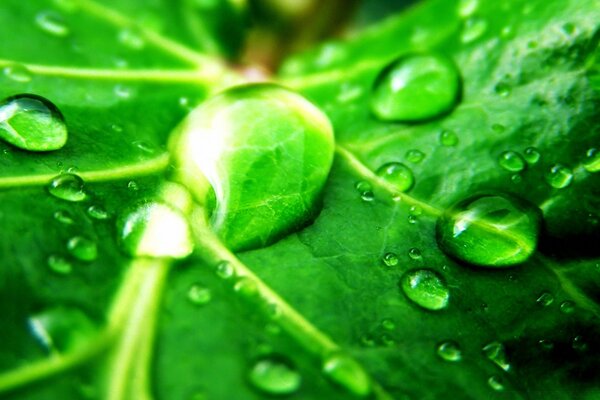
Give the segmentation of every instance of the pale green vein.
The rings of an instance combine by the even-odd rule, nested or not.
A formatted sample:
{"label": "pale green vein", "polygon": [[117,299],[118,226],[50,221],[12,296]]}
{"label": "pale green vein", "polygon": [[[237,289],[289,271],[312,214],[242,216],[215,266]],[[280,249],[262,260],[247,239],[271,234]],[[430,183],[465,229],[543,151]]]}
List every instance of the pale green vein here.
{"label": "pale green vein", "polygon": [[[169,154],[163,154],[158,157],[134,164],[105,169],[78,172],[77,174],[86,182],[101,182],[118,180],[151,175],[164,171],[169,165]],[[50,174],[44,174],[4,177],[0,177],[0,189],[30,186],[39,186],[48,184],[59,173],[52,173]]]}
{"label": "pale green vein", "polygon": [[326,71],[300,77],[279,78],[280,83],[295,89],[304,89],[325,84],[330,84],[333,82],[342,82],[350,80],[354,77],[373,70],[379,70],[389,59],[383,60],[366,60],[353,64],[352,68],[336,70]]}

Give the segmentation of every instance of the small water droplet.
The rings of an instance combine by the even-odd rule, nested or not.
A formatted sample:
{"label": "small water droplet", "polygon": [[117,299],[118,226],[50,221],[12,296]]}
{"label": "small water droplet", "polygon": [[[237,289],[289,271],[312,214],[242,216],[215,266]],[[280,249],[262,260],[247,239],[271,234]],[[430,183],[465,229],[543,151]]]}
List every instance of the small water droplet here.
{"label": "small water droplet", "polygon": [[422,255],[421,251],[417,248],[411,248],[408,253],[409,257],[414,260],[418,260],[422,259]]}
{"label": "small water droplet", "polygon": [[111,127],[111,128],[115,133],[119,133],[123,132],[123,127],[120,125],[116,124],[112,124]]}
{"label": "small water droplet", "polygon": [[73,268],[71,263],[64,258],[60,256],[56,255],[49,256],[47,261],[48,263],[48,267],[54,272],[64,275],[71,273]]}
{"label": "small water droplet", "polygon": [[405,295],[416,304],[428,310],[440,310],[446,308],[448,304],[450,295],[448,287],[441,277],[434,271],[426,269],[419,269],[410,271],[404,274],[400,282],[400,286]]}
{"label": "small water droplet", "polygon": [[508,97],[511,93],[512,89],[510,85],[506,83],[502,82],[497,83],[494,88],[495,93],[502,97]]}
{"label": "small water droplet", "polygon": [[85,200],[87,196],[84,190],[84,182],[78,175],[67,173],[61,174],[52,179],[52,180],[48,186],[48,192],[53,196],[60,199],[72,202],[79,202]]}
{"label": "small water droplet", "polygon": [[439,357],[446,361],[452,362],[456,362],[462,360],[462,351],[460,347],[457,342],[451,341],[444,341],[437,346],[437,353]]}
{"label": "small water droplet", "polygon": [[373,86],[370,104],[372,111],[379,120],[390,121],[417,121],[439,116],[449,111],[455,107],[459,98],[460,86],[460,78],[458,70],[451,60],[439,55],[415,54],[402,56],[385,67],[378,76]]}
{"label": "small water droplet", "polygon": [[59,210],[61,211],[56,211],[53,215],[54,219],[58,220],[57,221],[66,225],[74,224],[74,221],[72,216],[69,212],[64,210]]}
{"label": "small water droplet", "polygon": [[374,193],[371,191],[365,191],[361,193],[361,199],[366,202],[372,202],[375,198]]}
{"label": "small water droplet", "polygon": [[131,49],[136,50],[140,50],[144,48],[146,43],[141,33],[134,29],[124,29],[119,32],[118,37],[118,41],[123,45]]}
{"label": "small water droplet", "polygon": [[412,214],[407,217],[407,222],[410,224],[416,224],[418,221],[418,219],[416,215],[415,215]]}
{"label": "small water droplet", "polygon": [[364,334],[366,335],[361,336],[360,340],[362,345],[366,347],[373,347],[375,346],[375,342],[372,336],[368,334]]}
{"label": "small water droplet", "polygon": [[360,97],[363,93],[363,88],[358,85],[354,85],[347,83],[342,83],[339,94],[337,96],[337,100],[342,103],[350,102]]}
{"label": "small water droplet", "polygon": [[235,273],[235,271],[233,267],[230,262],[226,261],[221,261],[216,267],[216,272],[219,277],[223,279],[229,279],[233,277]]}
{"label": "small water droplet", "polygon": [[444,146],[449,147],[453,147],[457,145],[459,141],[458,137],[454,131],[450,130],[442,130],[440,133],[439,137],[440,143]]}
{"label": "small water droplet", "polygon": [[459,202],[444,213],[437,223],[436,229],[438,245],[447,254],[474,265],[490,267],[506,267],[519,264],[528,259],[535,250],[537,245],[541,221],[541,214],[539,210],[525,201],[512,196],[504,195],[476,195]]}
{"label": "small water droplet", "polygon": [[51,102],[43,97],[32,94],[19,94],[8,98],[0,102],[0,137],[7,142],[21,149],[32,151],[51,151],[61,149],[67,142],[68,134],[64,118],[59,109]]}
{"label": "small water droplet", "polygon": [[414,205],[412,206],[411,206],[409,210],[410,214],[415,215],[413,216],[418,216],[422,215],[423,211],[420,207]]}
{"label": "small water droplet", "polygon": [[600,152],[595,148],[590,148],[586,153],[586,157],[583,163],[584,168],[590,173],[594,173],[600,171]]}
{"label": "small water droplet", "polygon": [[16,82],[26,83],[32,81],[32,75],[30,71],[23,65],[19,64],[14,64],[3,67],[2,71],[5,76],[10,79]]}
{"label": "small water droplet", "polygon": [[258,288],[256,282],[251,278],[244,276],[240,276],[236,281],[234,285],[234,291],[239,294],[245,297],[252,297],[258,294]]}
{"label": "small water droplet", "polygon": [[505,371],[508,371],[511,367],[507,360],[506,351],[504,345],[499,342],[495,341],[486,345],[481,349],[486,358],[493,362],[498,366]]}
{"label": "small water droplet", "polygon": [[461,35],[461,41],[464,43],[470,43],[475,41],[481,37],[486,32],[488,25],[485,19],[475,17],[466,19],[464,23],[463,28]]}
{"label": "small water droplet", "polygon": [[352,393],[358,396],[367,396],[371,391],[371,382],[368,375],[361,365],[357,363],[353,358],[341,353],[337,353],[325,358],[323,365],[323,372],[329,379],[347,389]]}
{"label": "small water droplet", "polygon": [[492,130],[496,133],[502,133],[506,131],[506,127],[504,125],[496,123],[495,123],[491,125]]}
{"label": "small water droplet", "polygon": [[513,151],[504,151],[499,155],[498,160],[499,165],[504,169],[511,172],[519,172],[524,169],[526,164],[524,159],[517,153]]}
{"label": "small water droplet", "polygon": [[142,204],[123,214],[117,222],[120,244],[124,251],[134,257],[161,257],[182,258],[187,256],[193,251],[193,244],[190,229],[186,219],[179,211],[165,204],[156,202]]}
{"label": "small water droplet", "polygon": [[37,26],[46,32],[58,37],[65,37],[69,35],[70,31],[66,23],[61,15],[55,12],[48,11],[44,11],[37,14],[35,20]]}
{"label": "small water droplet", "polygon": [[391,347],[395,345],[396,343],[396,342],[392,337],[387,334],[383,334],[380,338],[381,343],[387,347]]}
{"label": "small water droplet", "polygon": [[395,162],[391,162],[383,165],[377,170],[376,174],[390,184],[394,186],[395,190],[402,192],[408,191],[414,185],[414,177],[411,169],[401,163]]}
{"label": "small water droplet", "polygon": [[568,301],[563,301],[560,305],[560,311],[565,314],[572,314],[575,310],[576,305],[575,304],[574,302],[567,300]]}
{"label": "small water droplet", "polygon": [[381,323],[382,327],[387,330],[391,331],[395,329],[396,327],[395,323],[390,319],[384,319]]}
{"label": "small water droplet", "polygon": [[97,257],[98,251],[96,242],[87,238],[80,236],[75,236],[70,239],[67,243],[67,249],[72,256],[77,259],[81,261],[89,262],[94,261]]}
{"label": "small water droplet", "polygon": [[149,154],[153,154],[157,153],[157,149],[158,150],[156,146],[150,143],[143,141],[134,141],[132,144],[143,152]]}
{"label": "small water droplet", "polygon": [[571,36],[575,35],[577,31],[577,27],[574,23],[570,22],[566,22],[561,28],[563,32],[569,36]]}
{"label": "small water droplet", "polygon": [[396,254],[392,252],[387,252],[383,257],[383,262],[385,265],[390,267],[398,265],[399,260]]}
{"label": "small water droplet", "polygon": [[105,220],[109,218],[109,214],[102,206],[98,205],[91,205],[87,210],[87,214],[92,218],[98,220]]}
{"label": "small water droplet", "polygon": [[272,395],[288,395],[294,393],[300,388],[301,382],[301,376],[293,365],[286,358],[271,355],[267,357],[257,360],[252,367],[249,374],[249,380],[254,387],[263,392]]}
{"label": "small water droplet", "polygon": [[479,5],[479,0],[460,0],[458,3],[457,11],[459,16],[465,18],[470,16],[474,14]]}
{"label": "small water droplet", "polygon": [[127,183],[127,188],[132,191],[138,191],[139,189],[137,182],[132,180]]}
{"label": "small water droplet", "polygon": [[130,99],[133,96],[134,92],[132,88],[128,86],[120,84],[116,84],[114,88],[114,92],[117,97],[124,100]]}
{"label": "small water droplet", "polygon": [[197,305],[205,305],[209,303],[212,298],[212,294],[210,289],[200,284],[194,284],[189,287],[187,294],[187,298],[192,304]]}
{"label": "small water droplet", "polygon": [[588,345],[584,338],[580,335],[578,335],[573,338],[572,343],[572,348],[577,351],[583,352],[587,350],[588,349]]}
{"label": "small water droplet", "polygon": [[496,375],[492,376],[488,379],[488,384],[493,390],[498,391],[502,391],[504,390],[504,386],[502,382],[502,378]]}
{"label": "small water droplet", "polygon": [[546,182],[551,186],[556,189],[560,189],[568,187],[571,183],[573,179],[573,174],[571,170],[565,166],[560,164],[556,164],[551,167],[549,171],[545,176]]}
{"label": "small water droplet", "polygon": [[545,350],[552,350],[554,347],[554,343],[551,341],[546,339],[542,339],[538,341],[538,344]]}
{"label": "small water droplet", "polygon": [[419,150],[415,149],[408,150],[405,156],[408,161],[416,164],[421,162],[425,158],[425,154]]}
{"label": "small water droplet", "polygon": [[512,26],[511,25],[507,25],[502,28],[500,32],[500,36],[504,39],[509,39],[513,37],[514,30]]}
{"label": "small water droplet", "polygon": [[541,157],[541,155],[539,151],[534,147],[529,147],[524,150],[523,155],[528,164],[532,164],[532,165],[537,163]]}
{"label": "small water droplet", "polygon": [[544,292],[537,298],[536,302],[540,305],[544,307],[546,307],[550,305],[554,302],[554,297],[551,293],[547,292]]}

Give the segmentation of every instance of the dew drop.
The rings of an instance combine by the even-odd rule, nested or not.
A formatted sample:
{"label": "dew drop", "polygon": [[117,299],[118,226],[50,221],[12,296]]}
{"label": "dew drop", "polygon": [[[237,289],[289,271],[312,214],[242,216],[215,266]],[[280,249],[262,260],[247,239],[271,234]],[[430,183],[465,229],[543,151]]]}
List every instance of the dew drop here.
{"label": "dew drop", "polygon": [[20,94],[5,99],[0,104],[0,138],[21,149],[32,151],[49,151],[61,149],[67,143],[68,133],[64,118],[59,109],[47,99],[33,94]]}
{"label": "dew drop", "polygon": [[382,327],[386,330],[391,331],[395,329],[396,327],[395,323],[390,319],[384,319],[381,323]]}
{"label": "dew drop", "polygon": [[511,94],[512,88],[511,90],[511,86],[506,83],[501,82],[495,85],[494,89],[495,93],[502,97],[507,97]]}
{"label": "dew drop", "polygon": [[19,64],[13,64],[4,67],[2,71],[5,76],[10,79],[16,82],[24,83],[32,81],[32,75],[30,71],[23,65]]}
{"label": "dew drop", "polygon": [[489,267],[507,267],[522,263],[532,255],[537,245],[541,221],[541,214],[539,210],[529,203],[515,197],[506,195],[476,195],[459,202],[445,212],[438,220],[436,228],[438,246],[447,254],[458,259],[474,265]]}
{"label": "dew drop", "polygon": [[132,88],[128,86],[120,84],[116,84],[114,88],[114,92],[117,97],[124,100],[130,99],[132,97],[134,92]]}
{"label": "dew drop", "polygon": [[233,277],[235,273],[235,271],[232,265],[227,261],[221,261],[216,267],[216,272],[219,277],[223,279],[228,279]]}
{"label": "dew drop", "polygon": [[189,287],[187,294],[187,298],[192,304],[197,305],[205,305],[209,303],[212,298],[212,294],[210,289],[200,284],[194,284]]}
{"label": "dew drop", "polygon": [[545,176],[546,182],[551,186],[556,189],[560,189],[568,187],[571,183],[573,179],[573,175],[572,171],[568,168],[560,164],[556,164],[551,167],[547,174]]}
{"label": "dew drop", "polygon": [[526,164],[524,159],[517,153],[513,151],[503,151],[498,158],[498,162],[501,167],[506,170],[512,172],[519,172],[524,169]]}
{"label": "dew drop", "polygon": [[375,198],[374,193],[371,191],[365,191],[361,193],[361,199],[366,202],[372,202]]}
{"label": "dew drop", "polygon": [[120,245],[127,254],[137,257],[160,257],[183,258],[189,255],[193,249],[190,228],[184,216],[177,210],[165,204],[156,202],[151,202],[140,205],[125,213],[118,219],[117,224]]}
{"label": "dew drop", "polygon": [[294,366],[288,360],[278,356],[271,356],[262,358],[255,362],[250,371],[249,376],[250,383],[257,389],[265,393],[272,395],[288,395],[294,393],[300,388],[301,382],[301,376]]}
{"label": "dew drop", "polygon": [[583,163],[584,168],[589,172],[592,173],[600,171],[600,152],[595,148],[590,148],[586,153],[586,157]]}
{"label": "dew drop", "polygon": [[383,257],[383,262],[386,266],[390,267],[398,265],[399,261],[399,260],[396,254],[392,252],[387,252]]}
{"label": "dew drop", "polygon": [[400,57],[384,68],[378,76],[373,86],[370,104],[372,111],[379,120],[390,121],[417,121],[439,116],[453,109],[457,105],[460,89],[460,78],[459,73],[455,65],[451,60],[439,55],[413,54]]}
{"label": "dew drop", "polygon": [[508,371],[511,367],[507,360],[506,351],[504,345],[501,343],[496,341],[485,345],[482,349],[483,355],[498,366],[505,371]]}
{"label": "dew drop", "polygon": [[357,363],[353,358],[341,353],[337,353],[325,358],[323,365],[323,372],[329,379],[347,389],[352,393],[358,396],[367,396],[371,391],[371,382],[368,375],[361,365]]}
{"label": "dew drop", "polygon": [[547,292],[543,292],[537,299],[536,302],[543,307],[546,307],[551,305],[554,301],[554,297],[551,293]]}
{"label": "dew drop", "polygon": [[380,338],[381,343],[388,347],[391,347],[395,345],[396,343],[396,341],[391,337],[387,334],[383,334]]}
{"label": "dew drop", "polygon": [[488,379],[488,384],[493,390],[498,391],[502,391],[504,390],[504,386],[500,377],[496,375],[492,376]]}
{"label": "dew drop", "polygon": [[415,149],[410,149],[412,150],[407,151],[406,156],[405,156],[408,161],[412,163],[417,164],[421,162],[425,158],[425,154],[419,150]]}
{"label": "dew drop", "polygon": [[98,205],[91,205],[87,210],[87,214],[92,218],[98,220],[105,220],[109,218],[109,214],[108,213],[102,206]]}
{"label": "dew drop", "polygon": [[442,359],[446,361],[452,362],[456,362],[462,360],[462,351],[460,347],[457,342],[451,341],[444,341],[437,346],[437,355]]}
{"label": "dew drop", "polygon": [[54,272],[62,275],[66,275],[71,273],[73,268],[72,264],[69,261],[62,257],[57,255],[52,255],[48,257],[47,263],[50,269]]}
{"label": "dew drop", "polygon": [[131,49],[135,50],[139,50],[144,48],[146,43],[141,34],[135,30],[131,29],[124,29],[119,32],[118,37],[118,41],[123,45]]}
{"label": "dew drop", "polygon": [[534,147],[529,147],[524,150],[523,155],[528,164],[536,164],[539,160],[541,156],[540,152]]}
{"label": "dew drop", "polygon": [[44,11],[37,14],[35,20],[36,23],[39,28],[48,33],[58,37],[65,37],[69,35],[70,31],[63,18],[60,14],[53,12],[48,11]]}
{"label": "dew drop", "polygon": [[585,340],[581,335],[578,335],[573,338],[572,343],[572,347],[574,350],[582,352],[587,350],[588,348],[588,344]]}
{"label": "dew drop", "polygon": [[474,17],[467,19],[464,23],[463,29],[461,35],[461,41],[464,43],[470,43],[475,41],[481,37],[486,31],[488,26],[487,22],[481,18]]}
{"label": "dew drop", "polygon": [[408,253],[409,257],[414,260],[418,260],[422,259],[422,255],[421,251],[417,248],[411,248]]}
{"label": "dew drop", "polygon": [[457,7],[458,15],[461,17],[465,18],[471,16],[475,12],[479,5],[479,0],[460,0],[458,4],[458,9]]}
{"label": "dew drop", "polygon": [[454,131],[450,130],[442,130],[440,133],[439,137],[440,143],[444,146],[449,147],[453,147],[457,145],[459,141],[458,137]]}
{"label": "dew drop", "polygon": [[136,191],[140,189],[139,188],[137,182],[132,180],[127,183],[127,188],[132,191]]}
{"label": "dew drop", "polygon": [[63,224],[68,225],[74,224],[74,220],[72,216],[68,211],[60,210],[61,211],[56,211],[53,215],[54,219]]}
{"label": "dew drop", "polygon": [[413,225],[417,223],[418,220],[416,215],[415,215],[412,214],[407,217],[407,221],[408,223]]}
{"label": "dew drop", "polygon": [[400,286],[405,295],[412,301],[423,308],[430,310],[440,310],[447,307],[450,295],[448,287],[441,277],[434,271],[426,269],[419,269],[410,271],[404,274],[400,282]]}
{"label": "dew drop", "polygon": [[256,282],[251,278],[244,276],[240,276],[236,281],[234,285],[234,291],[239,294],[245,297],[252,297],[258,294],[258,288]]}
{"label": "dew drop", "polygon": [[81,261],[89,262],[93,261],[97,258],[98,252],[97,246],[96,242],[87,238],[80,236],[75,236],[70,239],[67,243],[67,249],[72,256],[77,259]]}
{"label": "dew drop", "polygon": [[575,310],[576,305],[575,304],[574,302],[567,300],[568,301],[563,301],[560,305],[560,311],[565,314],[572,314]]}
{"label": "dew drop", "polygon": [[545,350],[552,350],[554,347],[554,343],[551,341],[546,339],[542,339],[538,341],[538,344]]}
{"label": "dew drop", "polygon": [[85,200],[87,196],[84,190],[84,181],[77,175],[69,173],[65,173],[59,175],[52,179],[52,180],[48,186],[48,192],[53,196],[60,199],[72,202],[79,202]]}
{"label": "dew drop", "polygon": [[491,125],[492,130],[496,133],[502,133],[506,131],[506,127],[504,125],[496,123],[495,123]]}
{"label": "dew drop", "polygon": [[411,169],[402,163],[394,162],[383,164],[376,172],[376,174],[390,184],[393,185],[396,190],[400,192],[406,192],[414,185],[414,177]]}

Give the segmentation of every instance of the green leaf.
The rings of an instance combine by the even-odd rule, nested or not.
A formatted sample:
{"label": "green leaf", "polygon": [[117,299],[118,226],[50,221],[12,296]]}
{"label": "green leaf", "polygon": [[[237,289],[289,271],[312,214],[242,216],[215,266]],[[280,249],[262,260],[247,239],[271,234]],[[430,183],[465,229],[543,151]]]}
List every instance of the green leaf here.
{"label": "green leaf", "polygon": [[[600,347],[599,190],[600,176],[594,166],[598,139],[598,48],[600,8],[597,0],[487,2],[431,0],[346,38],[323,44],[286,60],[275,81],[298,91],[327,114],[335,129],[336,155],[324,190],[322,207],[314,222],[263,248],[234,254],[205,224],[205,209],[191,201],[185,189],[167,179],[175,176],[167,148],[169,135],[194,106],[221,89],[243,80],[210,54],[229,52],[226,35],[214,36],[221,12],[207,13],[210,24],[182,22],[192,8],[214,2],[168,2],[63,0],[33,2],[5,1],[0,8],[1,55],[0,98],[31,92],[52,101],[64,115],[69,137],[63,148],[46,153],[28,152],[0,142],[0,209],[2,256],[0,271],[0,397],[10,399],[260,399],[280,395],[303,399],[420,398],[594,399],[600,392],[596,374]],[[377,120],[370,108],[372,86],[382,70],[400,56],[439,53],[456,64],[462,81],[460,100],[448,113],[419,123],[404,124]],[[131,255],[181,255],[162,251],[161,230],[165,238],[187,238],[187,224],[163,224],[149,212],[140,217],[147,228],[135,231],[135,246],[120,243],[129,211],[157,202],[187,219],[196,243],[194,254],[182,261]],[[435,235],[439,220],[468,219],[469,243],[483,243],[476,251],[440,246]],[[474,195],[516,200],[516,212],[499,200],[479,214],[458,213]],[[502,268],[480,268],[486,258],[509,260]],[[543,219],[539,233],[518,212],[536,216]],[[240,127],[256,122],[244,113],[230,119]],[[509,258],[516,248],[526,249],[526,257]],[[236,7],[237,2],[215,2],[220,7]]]}

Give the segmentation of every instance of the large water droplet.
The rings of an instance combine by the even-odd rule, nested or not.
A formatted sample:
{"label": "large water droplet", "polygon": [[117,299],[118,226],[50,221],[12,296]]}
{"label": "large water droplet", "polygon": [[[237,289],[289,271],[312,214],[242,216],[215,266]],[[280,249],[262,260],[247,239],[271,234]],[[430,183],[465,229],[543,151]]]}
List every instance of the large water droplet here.
{"label": "large water droplet", "polygon": [[32,77],[31,73],[24,65],[18,64],[14,64],[6,66],[2,69],[4,75],[8,78],[16,82],[25,83],[31,81]]}
{"label": "large water droplet", "polygon": [[457,342],[451,341],[446,341],[441,343],[437,347],[437,353],[439,357],[446,361],[455,362],[462,360],[462,351],[460,347]]}
{"label": "large water droplet", "polygon": [[180,212],[165,204],[156,202],[152,202],[140,205],[122,216],[117,223],[118,227],[120,243],[122,247],[129,255],[136,256],[183,258],[189,255],[193,249],[190,228],[185,218]]}
{"label": "large water droplet", "polygon": [[97,326],[85,313],[78,309],[67,307],[55,307],[30,316],[27,321],[30,332],[33,336],[48,353],[64,353],[75,350],[90,341],[97,331]]}
{"label": "large water droplet", "polygon": [[572,171],[568,168],[560,164],[556,164],[551,167],[545,177],[548,184],[554,188],[559,189],[565,188],[569,186],[573,179],[573,175]]}
{"label": "large water droplet", "polygon": [[499,165],[504,169],[508,171],[514,172],[518,172],[522,171],[525,167],[525,160],[517,153],[513,151],[505,151],[499,155],[498,161]]}
{"label": "large water droplet", "polygon": [[200,284],[194,284],[188,289],[187,296],[188,300],[195,305],[204,305],[210,302],[212,298],[212,294],[210,289]]}
{"label": "large water droplet", "polygon": [[67,241],[67,248],[70,254],[75,258],[81,261],[89,262],[94,261],[97,257],[98,251],[96,242],[87,238],[80,236],[76,236]]}
{"label": "large water droplet", "polygon": [[361,365],[357,363],[353,358],[341,353],[336,353],[326,358],[323,365],[323,371],[329,379],[337,383],[348,390],[352,393],[358,396],[367,396],[371,391],[371,382],[368,375]]}
{"label": "large water droplet", "polygon": [[291,394],[297,391],[301,384],[301,376],[292,364],[287,360],[282,357],[274,356],[270,356],[258,360],[252,367],[249,374],[249,380],[253,386],[263,392],[273,395],[286,395]]}
{"label": "large water droplet", "polygon": [[66,143],[68,134],[63,115],[55,105],[45,98],[32,94],[20,94],[8,98],[0,102],[0,137],[7,142],[21,149],[32,151],[49,151],[61,149]]}
{"label": "large water droplet", "polygon": [[583,163],[584,168],[589,172],[593,173],[600,171],[600,152],[595,148],[590,148],[586,153],[586,157]]}
{"label": "large water droplet", "polygon": [[377,78],[373,86],[370,104],[372,112],[381,120],[390,121],[418,121],[438,116],[449,111],[454,108],[458,100],[460,89],[460,78],[458,70],[451,60],[439,55],[414,54],[402,56],[384,68]]}
{"label": "large water droplet", "polygon": [[411,169],[401,163],[395,162],[391,162],[381,166],[376,172],[378,176],[382,178],[387,182],[394,186],[397,191],[404,192],[410,189],[414,183],[414,177]]}
{"label": "large water droplet", "polygon": [[521,263],[528,259],[536,249],[541,221],[541,214],[539,210],[529,203],[514,197],[506,195],[476,195],[459,202],[448,210],[444,214],[438,221],[436,226],[438,244],[443,251],[449,255],[474,265],[490,267],[507,267]]}
{"label": "large water droplet", "polygon": [[52,179],[52,180],[48,186],[48,192],[53,196],[60,199],[72,202],[79,202],[85,200],[87,196],[84,190],[84,182],[78,175],[67,173],[61,174]]}
{"label": "large water droplet", "polygon": [[35,21],[38,27],[44,31],[58,37],[64,37],[69,35],[70,31],[63,18],[61,15],[55,12],[48,11],[44,11],[36,15]]}
{"label": "large water droplet", "polygon": [[482,349],[483,354],[491,361],[504,370],[508,371],[511,367],[508,361],[505,348],[503,344],[499,342],[495,341],[485,345]]}
{"label": "large water droplet", "polygon": [[447,307],[450,295],[448,287],[442,278],[435,271],[424,269],[410,271],[403,275],[400,282],[400,286],[405,295],[416,304],[428,310],[440,310]]}

